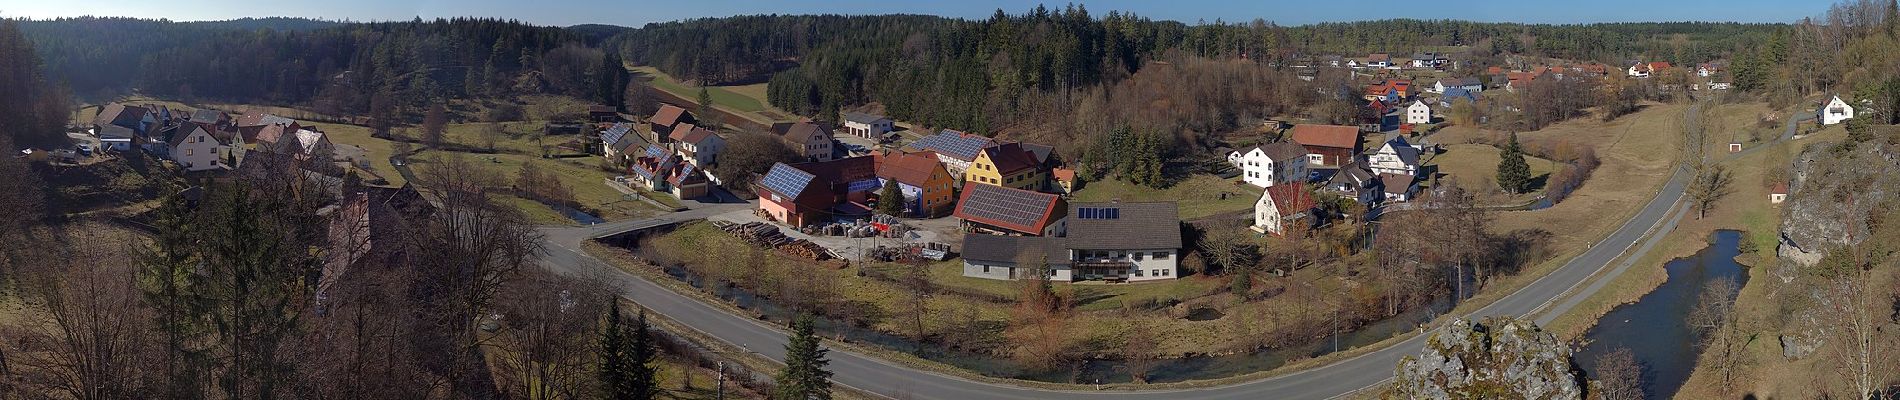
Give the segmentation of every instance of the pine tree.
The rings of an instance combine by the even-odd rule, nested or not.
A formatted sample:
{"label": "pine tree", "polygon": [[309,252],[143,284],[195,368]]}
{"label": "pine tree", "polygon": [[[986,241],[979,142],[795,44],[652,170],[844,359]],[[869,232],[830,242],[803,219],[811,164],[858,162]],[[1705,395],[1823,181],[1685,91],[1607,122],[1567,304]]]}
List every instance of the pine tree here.
{"label": "pine tree", "polygon": [[896,180],[886,180],[886,183],[879,193],[877,208],[877,213],[894,216],[901,216],[904,212],[907,201],[900,188]]}
{"label": "pine tree", "polygon": [[777,390],[772,399],[779,400],[831,400],[830,379],[832,373],[825,368],[829,361],[824,358],[827,351],[820,347],[820,339],[815,335],[812,316],[804,315],[795,319],[792,325],[793,335],[786,346],[785,366],[776,378]]}
{"label": "pine tree", "polygon": [[651,330],[645,310],[641,309],[638,314],[633,327],[632,341],[630,345],[630,355],[631,367],[630,381],[633,391],[633,399],[646,400],[655,398],[660,392],[657,379],[657,367],[654,363],[657,353],[657,348],[652,336]]}
{"label": "pine tree", "polygon": [[630,358],[626,351],[630,347],[620,320],[622,319],[618,301],[611,301],[606,323],[602,331],[598,352],[600,360],[596,373],[605,399],[631,399],[632,394],[628,362]]}
{"label": "pine tree", "polygon": [[[152,244],[139,252],[141,267],[137,278],[145,299],[154,311],[155,325],[162,334],[164,379],[163,392],[167,398],[201,398],[196,371],[201,370],[202,352],[192,344],[202,332],[202,324],[197,323],[202,316],[197,310],[203,309],[202,302],[194,295],[198,281],[193,271],[198,259],[192,247],[197,231],[182,196],[174,195],[161,202],[153,224],[161,229]],[[177,189],[172,184],[165,189]]]}
{"label": "pine tree", "polygon": [[1512,132],[1507,146],[1500,155],[1501,159],[1498,166],[1497,182],[1502,189],[1514,194],[1526,192],[1531,179],[1531,172],[1520,145],[1517,134]]}

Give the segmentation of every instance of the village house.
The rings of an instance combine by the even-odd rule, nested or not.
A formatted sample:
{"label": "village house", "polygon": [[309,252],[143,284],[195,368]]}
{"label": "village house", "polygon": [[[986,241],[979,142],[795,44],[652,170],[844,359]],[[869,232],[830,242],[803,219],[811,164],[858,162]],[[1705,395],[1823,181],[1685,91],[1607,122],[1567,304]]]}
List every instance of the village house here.
{"label": "village house", "polygon": [[1355,161],[1339,168],[1323,178],[1322,189],[1352,198],[1363,204],[1377,204],[1383,200],[1383,193],[1380,183],[1375,174],[1365,167],[1363,163]]}
{"label": "village house", "polygon": [[[237,128],[245,145],[252,145],[259,144],[259,135],[266,135],[271,137],[270,142],[274,142],[276,137],[280,136],[285,132],[295,132],[304,128],[296,121],[291,119],[268,114],[259,113],[257,114],[247,114],[236,119],[233,125]],[[274,130],[269,134],[264,134],[264,130]]]}
{"label": "village house", "polygon": [[703,169],[717,162],[717,155],[725,148],[725,140],[711,130],[689,124],[680,124],[669,137],[675,146],[675,150],[684,157],[684,161]]}
{"label": "village house", "polygon": [[1407,142],[1402,135],[1395,135],[1387,141],[1375,152],[1369,156],[1366,164],[1374,174],[1398,174],[1416,176],[1419,168],[1422,149]]}
{"label": "village house", "polygon": [[1821,125],[1831,125],[1838,124],[1855,117],[1855,109],[1837,95],[1829,95],[1827,99],[1818,110],[1818,119]]}
{"label": "village house", "polygon": [[[1146,281],[1178,278],[1181,241],[1177,204],[1169,202],[1142,203],[1085,203],[1072,206],[1064,221],[1070,224],[1068,235],[1056,237],[1029,237],[965,234],[963,252],[965,276],[1003,280],[1036,278],[1036,266],[1045,267],[1049,280],[1067,282],[1087,280],[1124,281]],[[1144,232],[1140,235],[1131,235],[1127,232]]]}
{"label": "village house", "polygon": [[1391,61],[1391,57],[1385,53],[1373,53],[1368,56],[1364,66],[1371,68],[1383,69],[1392,66]]}
{"label": "village house", "polygon": [[1283,235],[1295,224],[1310,220],[1311,210],[1316,203],[1312,196],[1303,185],[1284,185],[1268,188],[1257,201],[1254,207],[1254,224],[1250,227],[1256,232],[1273,235]]}
{"label": "village house", "polygon": [[962,221],[960,225],[963,231],[976,233],[1021,236],[1061,236],[1067,232],[1064,219],[1067,214],[1067,203],[1057,195],[985,184],[972,183],[965,186],[953,214]]}
{"label": "village house", "polygon": [[648,146],[642,155],[633,159],[629,166],[630,180],[644,189],[657,192],[669,193],[680,199],[690,199],[702,197],[709,193],[710,184],[699,167],[689,162],[681,155],[670,152],[658,146]]}
{"label": "village house", "polygon": [[1629,67],[1625,74],[1634,78],[1647,78],[1656,73],[1660,73],[1672,67],[1671,63],[1665,62],[1651,62],[1647,63],[1638,63]]}
{"label": "village house", "polygon": [[964,178],[966,182],[996,185],[1019,189],[1040,191],[1044,188],[1047,177],[1036,160],[1036,156],[1018,143],[1011,142],[985,148],[980,150],[968,169]]}
{"label": "village house", "polygon": [[772,124],[771,131],[774,135],[793,149],[795,153],[810,161],[829,161],[834,159],[833,137],[832,128],[826,123],[808,120],[788,123],[783,122]]}
{"label": "village house", "polygon": [[328,227],[326,241],[332,251],[325,251],[314,295],[319,310],[336,307],[331,297],[332,289],[341,281],[347,280],[354,266],[364,261],[372,265],[398,265],[413,222],[423,220],[436,212],[434,205],[410,184],[399,188],[386,188],[369,186],[349,188],[353,193],[340,193],[339,203],[326,215]]}
{"label": "village house", "polygon": [[697,124],[698,120],[683,108],[669,104],[662,104],[655,114],[648,119],[647,141],[658,144],[670,144],[673,130],[679,124]]}
{"label": "village house", "polygon": [[1291,142],[1280,142],[1254,147],[1248,150],[1241,159],[1244,182],[1259,187],[1271,187],[1276,185],[1297,182],[1306,179],[1307,173],[1308,154],[1307,149],[1299,144]]}
{"label": "village house", "polygon": [[643,141],[637,139],[638,135],[630,135],[633,125],[628,123],[616,123],[599,134],[602,146],[602,154],[608,161],[617,163],[624,161],[628,151],[638,151],[645,148],[644,144],[635,144]]}
{"label": "village house", "polygon": [[1696,71],[1697,76],[1706,78],[1714,76],[1723,72],[1726,68],[1726,62],[1715,61],[1713,62],[1698,64]]}
{"label": "village house", "polygon": [[116,137],[121,136],[126,138],[141,137],[147,135],[149,131],[157,128],[159,123],[152,115],[150,110],[144,107],[114,103],[104,106],[92,122],[95,134],[103,136],[110,134]]}
{"label": "village house", "polygon": [[1786,199],[1790,192],[1788,183],[1784,182],[1778,182],[1769,189],[1769,200],[1771,204],[1780,204],[1786,201]]}
{"label": "village house", "polygon": [[1379,176],[1379,182],[1384,192],[1383,200],[1390,202],[1405,202],[1410,200],[1417,191],[1417,180],[1414,175],[1381,173]]}
{"label": "village house", "polygon": [[1107,203],[1076,203],[1071,206],[1067,220],[1067,233],[1062,243],[1070,250],[1074,280],[1142,281],[1179,278],[1178,265],[1182,243],[1177,202],[1111,202]]}
{"label": "village house", "polygon": [[1455,88],[1462,88],[1467,91],[1471,91],[1475,92],[1483,90],[1483,83],[1481,79],[1468,77],[1466,78],[1446,78],[1438,81],[1428,88],[1428,92],[1443,94]]}
{"label": "village house", "polygon": [[1429,105],[1424,101],[1416,101],[1406,108],[1406,123],[1411,124],[1429,124],[1432,120],[1432,111]]}
{"label": "village house", "polygon": [[997,141],[983,136],[946,129],[936,134],[917,140],[907,147],[916,151],[930,151],[935,153],[946,168],[953,176],[964,177],[971,164],[981,150],[996,145]]}
{"label": "village house", "polygon": [[1072,194],[1077,188],[1078,178],[1075,170],[1071,168],[1059,167],[1051,170],[1051,177],[1054,191],[1060,194],[1067,195]]}
{"label": "village house", "polygon": [[[937,159],[934,153],[928,151],[917,153],[889,153],[878,156],[877,176],[882,181],[880,185],[896,183],[905,201],[904,208],[906,215],[921,218],[934,218],[947,214],[953,206],[954,186],[955,180]],[[880,202],[888,200],[879,198]]]}
{"label": "village house", "polygon": [[177,163],[187,171],[201,171],[221,168],[219,151],[224,145],[212,133],[212,129],[203,124],[190,122],[182,122],[172,131],[167,141],[170,159]]}
{"label": "village house", "polygon": [[760,211],[777,221],[796,227],[827,222],[834,216],[850,216],[869,215],[869,209],[862,204],[882,186],[876,175],[876,160],[871,156],[840,159],[831,161],[794,164],[775,163],[753,188],[759,199]]}
{"label": "village house", "polygon": [[1360,150],[1359,128],[1354,126],[1300,124],[1293,127],[1291,136],[1292,141],[1304,147],[1309,155],[1309,164],[1316,166],[1339,166],[1351,161]]}
{"label": "village house", "polygon": [[1474,104],[1478,102],[1480,96],[1478,91],[1472,91],[1459,87],[1455,87],[1449,89],[1439,97],[1438,106],[1444,108],[1449,108],[1461,101],[1469,102]]}
{"label": "village house", "polygon": [[843,115],[843,126],[848,134],[881,142],[885,140],[886,134],[894,130],[894,123],[891,119],[880,116],[846,111]]}

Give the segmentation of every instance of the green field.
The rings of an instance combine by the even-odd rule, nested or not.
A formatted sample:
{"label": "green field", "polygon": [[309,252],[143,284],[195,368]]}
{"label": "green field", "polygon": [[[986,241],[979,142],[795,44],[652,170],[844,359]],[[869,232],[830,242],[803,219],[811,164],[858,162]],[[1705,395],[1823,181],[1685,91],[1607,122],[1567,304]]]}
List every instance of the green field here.
{"label": "green field", "polygon": [[1263,189],[1235,181],[1230,181],[1209,175],[1194,175],[1165,189],[1155,189],[1114,180],[1084,182],[1082,189],[1075,192],[1071,200],[1077,202],[1105,202],[1117,200],[1127,202],[1171,201],[1179,203],[1179,217],[1185,221],[1225,212],[1251,209],[1262,193]]}
{"label": "green field", "polygon": [[[715,107],[762,124],[767,124],[778,121],[788,121],[796,118],[790,114],[769,105],[766,97],[767,83],[759,83],[747,85],[705,87]],[[700,87],[686,84],[654,67],[648,66],[630,67],[634,73],[652,78],[650,82],[653,87],[690,101],[696,101]]]}

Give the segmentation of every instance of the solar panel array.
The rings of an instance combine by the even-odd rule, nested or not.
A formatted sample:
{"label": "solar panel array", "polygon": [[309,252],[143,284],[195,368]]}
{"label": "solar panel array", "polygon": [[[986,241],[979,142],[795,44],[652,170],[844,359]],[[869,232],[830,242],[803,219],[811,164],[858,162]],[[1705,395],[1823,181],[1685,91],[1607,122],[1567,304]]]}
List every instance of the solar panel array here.
{"label": "solar panel array", "polygon": [[611,144],[618,143],[630,129],[630,125],[624,123],[620,123],[614,125],[606,131],[602,132],[601,137],[604,143]]}
{"label": "solar panel array", "polygon": [[788,196],[797,196],[815,179],[814,175],[782,163],[774,165],[761,180],[760,184],[768,189],[780,194]]}
{"label": "solar panel array", "polygon": [[1109,219],[1107,220],[1119,219],[1119,208],[1082,207],[1077,209],[1077,217],[1080,219]]}
{"label": "solar panel array", "polygon": [[676,181],[683,181],[689,177],[696,172],[696,167],[692,164],[688,163],[683,165],[678,175],[674,176]]}
{"label": "solar panel array", "polygon": [[668,151],[658,146],[650,146],[646,149],[645,153],[647,157],[658,159],[666,156]]}
{"label": "solar panel array", "polygon": [[967,217],[974,217],[1033,227],[1041,220],[1055,196],[1041,193],[982,184],[974,184],[965,189],[975,191],[958,206]]}
{"label": "solar panel array", "polygon": [[871,178],[852,182],[848,184],[848,192],[866,192],[880,189],[882,186],[879,179]]}
{"label": "solar panel array", "polygon": [[918,141],[912,145],[920,149],[930,150],[955,156],[961,159],[973,159],[978,152],[995,144],[992,140],[982,137],[966,136],[953,131],[946,130],[937,134]]}

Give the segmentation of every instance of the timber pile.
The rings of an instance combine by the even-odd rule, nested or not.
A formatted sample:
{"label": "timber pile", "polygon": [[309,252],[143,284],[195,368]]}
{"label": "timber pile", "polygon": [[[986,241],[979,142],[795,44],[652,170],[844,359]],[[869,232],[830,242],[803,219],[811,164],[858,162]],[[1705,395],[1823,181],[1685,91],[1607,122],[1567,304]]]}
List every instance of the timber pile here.
{"label": "timber pile", "polygon": [[773,248],[786,253],[806,259],[822,261],[831,258],[825,248],[815,243],[801,239],[791,237],[782,233],[776,225],[760,222],[749,222],[742,224],[732,224],[717,227],[732,235],[751,244]]}

